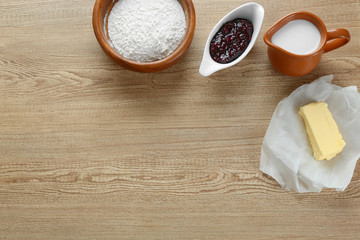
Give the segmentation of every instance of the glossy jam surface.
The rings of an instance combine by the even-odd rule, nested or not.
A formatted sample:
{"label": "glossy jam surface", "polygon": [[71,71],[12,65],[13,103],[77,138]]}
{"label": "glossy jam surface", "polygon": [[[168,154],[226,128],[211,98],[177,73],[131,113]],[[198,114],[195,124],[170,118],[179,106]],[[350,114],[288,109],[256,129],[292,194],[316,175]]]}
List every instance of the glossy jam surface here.
{"label": "glossy jam surface", "polygon": [[250,42],[253,32],[253,24],[249,21],[245,19],[238,18],[236,19],[225,23],[215,35],[212,40],[210,44],[210,55],[213,60],[219,63],[229,63],[233,61],[239,57],[246,49]]}

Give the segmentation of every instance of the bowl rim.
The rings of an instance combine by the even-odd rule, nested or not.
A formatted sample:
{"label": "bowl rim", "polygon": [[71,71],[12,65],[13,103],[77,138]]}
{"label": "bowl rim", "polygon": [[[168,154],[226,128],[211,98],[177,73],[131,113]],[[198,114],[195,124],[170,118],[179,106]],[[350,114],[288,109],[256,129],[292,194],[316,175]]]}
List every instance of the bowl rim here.
{"label": "bowl rim", "polygon": [[[155,61],[147,62],[138,62],[127,58],[121,55],[117,50],[112,47],[108,41],[104,31],[101,27],[100,21],[105,21],[100,16],[101,5],[104,0],[96,0],[93,10],[92,19],[93,30],[99,44],[105,53],[115,61],[115,62],[124,67],[134,71],[145,72],[153,72],[160,71],[173,65],[180,60],[180,59],[185,53],[189,48],[193,38],[195,29],[196,19],[195,9],[192,0],[184,0],[178,1],[183,9],[185,16],[187,29],[184,37],[177,48],[168,56],[164,58]],[[115,3],[118,1],[110,1]],[[107,9],[108,12],[108,6]]]}

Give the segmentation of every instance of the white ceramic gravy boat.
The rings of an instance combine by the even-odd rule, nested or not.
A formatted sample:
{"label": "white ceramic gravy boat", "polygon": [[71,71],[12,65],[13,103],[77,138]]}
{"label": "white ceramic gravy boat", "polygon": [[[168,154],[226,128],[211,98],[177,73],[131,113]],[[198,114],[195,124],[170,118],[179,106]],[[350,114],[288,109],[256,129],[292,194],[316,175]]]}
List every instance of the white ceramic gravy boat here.
{"label": "white ceramic gravy boat", "polygon": [[[212,74],[217,71],[230,67],[240,62],[250,51],[254,45],[257,38],[261,29],[264,17],[264,8],[259,4],[252,2],[240,6],[235,9],[223,17],[215,26],[212,30],[208,37],[205,47],[202,61],[199,69],[199,73],[203,76],[206,77]],[[226,22],[233,20],[237,18],[243,18],[248,20],[252,22],[254,30],[251,40],[248,46],[244,52],[236,59],[230,63],[224,64],[218,63],[213,60],[210,55],[209,46],[211,41],[214,36],[218,31]]]}

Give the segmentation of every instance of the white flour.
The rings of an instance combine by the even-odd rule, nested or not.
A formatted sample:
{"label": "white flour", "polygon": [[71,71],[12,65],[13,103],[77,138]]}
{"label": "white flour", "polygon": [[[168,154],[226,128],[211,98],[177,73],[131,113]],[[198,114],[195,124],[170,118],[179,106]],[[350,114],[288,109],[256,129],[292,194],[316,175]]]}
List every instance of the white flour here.
{"label": "white flour", "polygon": [[142,62],[154,61],[164,58],[172,53],[180,43],[184,37],[186,30],[186,24],[185,15],[181,6],[177,0],[119,0],[114,6],[111,11],[108,18],[108,31],[109,37],[113,45],[118,52],[125,57],[135,61]]}

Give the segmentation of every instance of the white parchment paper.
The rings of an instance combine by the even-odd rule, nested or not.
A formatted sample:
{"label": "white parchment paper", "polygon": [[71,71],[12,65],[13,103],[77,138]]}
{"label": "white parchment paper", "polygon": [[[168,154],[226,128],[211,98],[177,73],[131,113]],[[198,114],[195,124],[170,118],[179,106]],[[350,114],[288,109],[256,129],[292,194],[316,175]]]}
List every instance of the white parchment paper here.
{"label": "white parchment paper", "polygon": [[[360,96],[356,86],[342,87],[332,84],[333,75],[328,75],[298,88],[287,97],[280,101],[273,115],[262,144],[261,155],[260,170],[265,173],[273,177],[281,186],[287,190],[294,190],[298,192],[320,192],[323,187],[330,188],[335,188],[339,191],[343,191],[347,187],[351,180],[356,163],[360,156]],[[342,152],[332,159],[320,161],[315,160],[306,132],[304,123],[298,112],[299,108],[307,103],[322,101],[326,102],[337,124],[346,144]]]}

